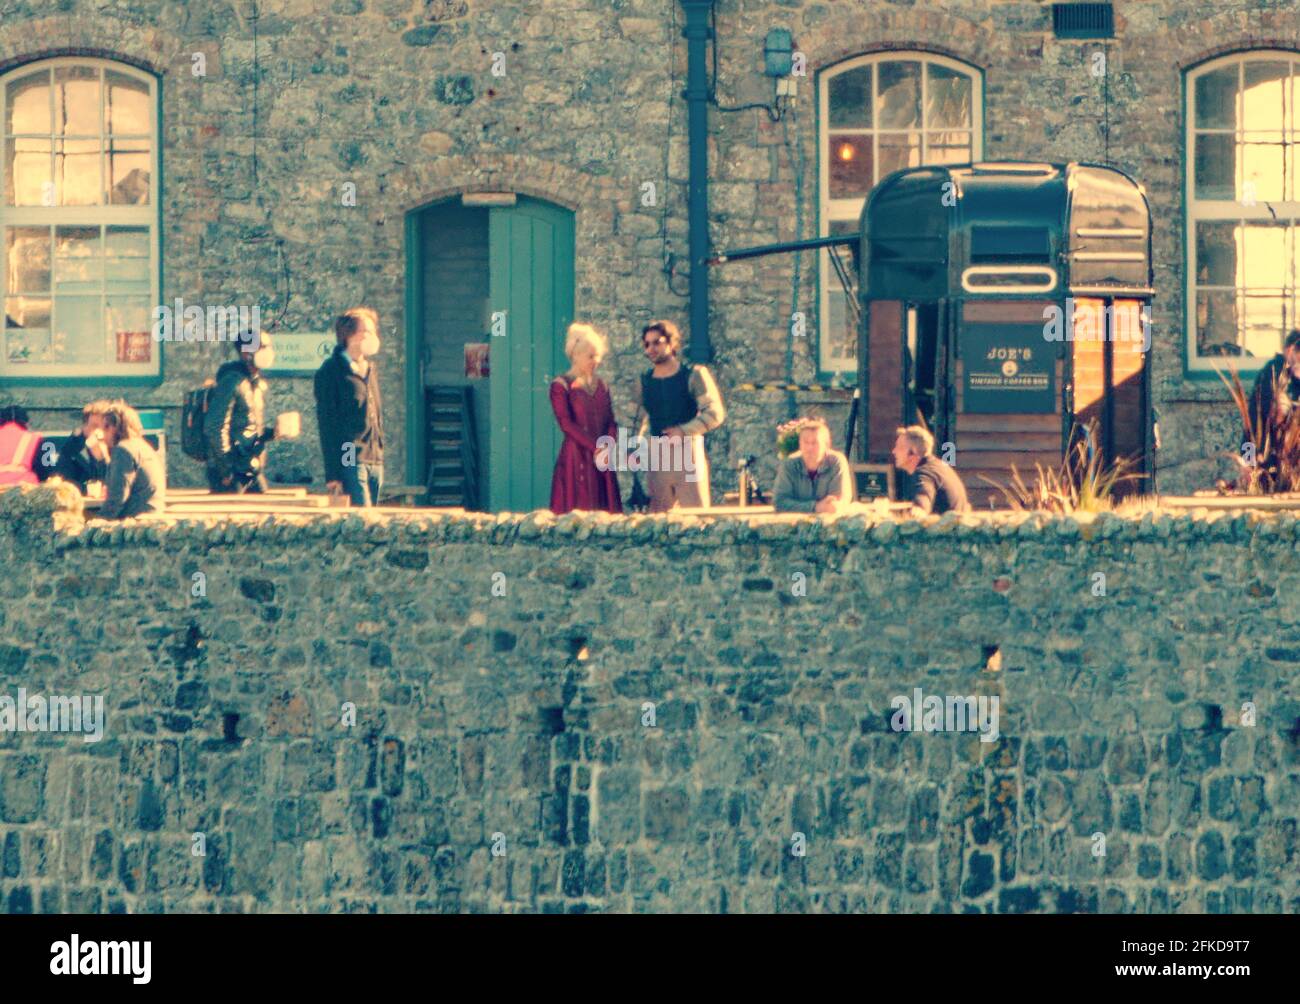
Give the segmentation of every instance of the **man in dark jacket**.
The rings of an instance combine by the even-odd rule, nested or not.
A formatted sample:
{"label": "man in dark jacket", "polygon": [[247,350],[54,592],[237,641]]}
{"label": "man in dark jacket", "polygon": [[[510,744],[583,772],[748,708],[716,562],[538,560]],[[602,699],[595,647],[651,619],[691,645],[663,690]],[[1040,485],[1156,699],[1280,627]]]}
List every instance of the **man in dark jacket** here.
{"label": "man in dark jacket", "polygon": [[[1270,454],[1277,454],[1279,436],[1292,409],[1300,399],[1300,340],[1300,330],[1292,330],[1286,337],[1282,353],[1277,354],[1259,372],[1253,386],[1249,402],[1249,414],[1253,429],[1245,430],[1247,441],[1253,441],[1257,435],[1260,441],[1256,444],[1259,449],[1264,449],[1264,439],[1268,440]],[[1266,462],[1267,458],[1261,457],[1260,461]]]}
{"label": "man in dark jacket", "polygon": [[934,439],[930,432],[920,425],[896,429],[897,438],[892,453],[895,466],[911,475],[914,483],[912,515],[941,514],[948,511],[967,512],[970,507],[964,486],[956,472],[941,459],[933,455]]}
{"label": "man in dark jacket", "polygon": [[102,436],[103,416],[113,402],[102,399],[86,404],[83,409],[83,421],[80,431],[67,438],[58,453],[53,475],[77,486],[80,492],[85,495],[90,482],[106,483],[108,468],[108,449]]}
{"label": "man in dark jacket", "polygon": [[383,447],[382,408],[377,368],[370,359],[379,349],[377,314],[371,308],[358,307],[341,314],[335,321],[336,348],[332,356],[323,363],[314,378],[314,392],[327,487],[333,493],[346,491],[354,506],[372,506],[378,503],[383,474]]}
{"label": "man in dark jacket", "polygon": [[222,365],[218,371],[204,424],[204,432],[208,445],[207,477],[210,490],[215,493],[264,493],[268,487],[264,473],[262,455],[268,442],[275,438],[275,427],[263,424],[267,382],[261,371],[274,363],[274,351],[267,333],[242,332],[235,344],[236,358]]}

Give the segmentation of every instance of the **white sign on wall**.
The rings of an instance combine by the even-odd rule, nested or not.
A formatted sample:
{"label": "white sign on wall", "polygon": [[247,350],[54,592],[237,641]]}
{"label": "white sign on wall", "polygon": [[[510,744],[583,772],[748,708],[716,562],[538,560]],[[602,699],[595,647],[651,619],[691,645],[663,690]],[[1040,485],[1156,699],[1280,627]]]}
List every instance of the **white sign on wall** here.
{"label": "white sign on wall", "polygon": [[275,353],[275,365],[266,371],[269,376],[314,374],[328,357],[333,354],[337,342],[333,331],[326,332],[290,333],[277,332],[273,334],[273,345]]}

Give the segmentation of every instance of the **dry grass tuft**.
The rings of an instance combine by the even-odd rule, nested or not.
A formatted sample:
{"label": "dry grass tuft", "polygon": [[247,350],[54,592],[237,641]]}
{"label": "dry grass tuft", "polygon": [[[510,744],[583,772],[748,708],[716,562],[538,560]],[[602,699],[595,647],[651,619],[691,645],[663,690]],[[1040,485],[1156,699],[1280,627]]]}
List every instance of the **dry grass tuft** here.
{"label": "dry grass tuft", "polygon": [[1144,509],[1151,504],[1117,497],[1117,491],[1122,485],[1142,478],[1133,469],[1135,463],[1124,457],[1110,464],[1105,463],[1097,446],[1097,425],[1094,419],[1085,427],[1076,426],[1071,437],[1073,444],[1057,469],[1047,468],[1040,464],[1035,465],[1036,480],[1028,486],[1016,466],[1012,466],[1010,484],[1003,484],[981,475],[983,480],[999,490],[1010,508],[1019,511],[1043,511],[1060,514],[1087,512],[1114,511],[1120,506],[1134,510]]}

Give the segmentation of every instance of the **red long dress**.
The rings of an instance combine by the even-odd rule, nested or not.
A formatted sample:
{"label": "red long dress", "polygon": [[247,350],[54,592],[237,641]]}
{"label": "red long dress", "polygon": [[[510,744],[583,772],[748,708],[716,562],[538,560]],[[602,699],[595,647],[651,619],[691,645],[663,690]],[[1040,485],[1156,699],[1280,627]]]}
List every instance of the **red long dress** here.
{"label": "red long dress", "polygon": [[[599,471],[595,463],[596,440],[605,434],[617,439],[617,428],[613,418],[611,397],[605,383],[599,380],[594,394],[575,387],[566,375],[553,381],[550,388],[550,400],[555,416],[564,436],[553,474],[550,509],[557,515],[577,509],[622,513],[621,497],[614,470]],[[610,464],[614,464],[616,449],[610,449]]]}

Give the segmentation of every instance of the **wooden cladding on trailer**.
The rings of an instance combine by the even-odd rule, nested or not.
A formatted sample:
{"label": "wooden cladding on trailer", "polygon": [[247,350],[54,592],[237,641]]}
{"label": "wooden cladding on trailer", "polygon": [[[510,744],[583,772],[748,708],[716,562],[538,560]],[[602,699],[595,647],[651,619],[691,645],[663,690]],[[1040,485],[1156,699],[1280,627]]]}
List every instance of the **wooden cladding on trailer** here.
{"label": "wooden cladding on trailer", "polygon": [[1095,420],[1099,434],[1099,445],[1108,461],[1126,458],[1139,465],[1146,449],[1146,416],[1144,386],[1146,335],[1144,329],[1143,302],[1135,299],[1119,299],[1108,304],[1100,298],[1075,298],[1070,328],[1073,369],[1073,409],[1076,423],[1082,427]]}
{"label": "wooden cladding on trailer", "polygon": [[1147,448],[1147,433],[1145,387],[1145,346],[1149,349],[1143,329],[1143,302],[1136,300],[1115,300],[1113,306],[1113,322],[1117,329],[1116,334],[1128,333],[1128,337],[1116,338],[1109,343],[1112,354],[1112,377],[1110,395],[1112,403],[1112,434],[1108,452],[1112,458],[1125,457],[1140,465]]}
{"label": "wooden cladding on trailer", "polygon": [[868,456],[870,460],[882,462],[889,459],[902,415],[903,401],[903,310],[901,301],[874,301],[869,304],[868,439]]}
{"label": "wooden cladding on trailer", "polygon": [[[966,487],[972,506],[985,509],[990,503],[1000,508],[1006,504],[1002,492],[988,482],[1009,487],[1013,479],[1013,467],[1027,487],[1037,483],[1037,466],[1054,471],[1060,468],[1063,447],[1062,418],[1059,408],[1053,413],[974,414],[963,412],[961,391],[961,365],[959,361],[957,369],[958,389],[954,436],[956,469]],[[1058,387],[1063,376],[1063,360],[1056,360]]]}
{"label": "wooden cladding on trailer", "polygon": [[[1050,342],[1040,334],[1053,305],[1051,301],[1006,300],[1002,301],[966,301],[962,307],[962,322],[958,336],[961,356],[954,367],[955,396],[954,437],[956,468],[975,507],[1006,505],[1002,492],[990,482],[1009,487],[1016,472],[1028,487],[1036,483],[1038,466],[1055,471],[1061,463],[1063,416],[1060,390],[1066,377],[1066,364],[1058,344]],[[967,358],[988,339],[980,333],[1019,327],[1020,339],[1007,339],[1035,354],[1027,361],[1020,358],[1021,372],[1046,369],[1054,379],[1051,385],[1053,393],[1048,406],[1041,403],[1042,394],[1032,395],[1039,410],[980,412],[966,397],[966,365],[988,367],[987,359]],[[1010,391],[1004,396],[1008,404],[1015,404],[1018,392]],[[1024,332],[1032,328],[1032,339]]]}
{"label": "wooden cladding on trailer", "polygon": [[1104,300],[1077,297],[1074,301],[1074,313],[1070,321],[1072,333],[1085,336],[1067,343],[1072,353],[1073,369],[1073,410],[1076,423],[1086,427],[1089,422],[1096,421],[1100,429],[1104,423],[1104,407],[1107,385],[1105,343],[1100,335],[1104,332]]}
{"label": "wooden cladding on trailer", "polygon": [[966,323],[1046,323],[1046,312],[1054,305],[1051,301],[1001,300],[981,300],[977,301],[965,301],[962,306],[962,320]]}

